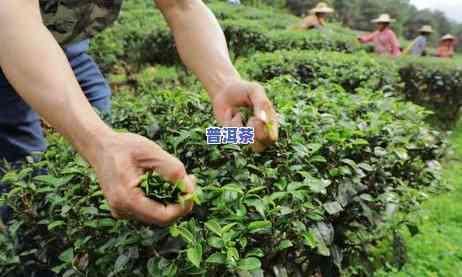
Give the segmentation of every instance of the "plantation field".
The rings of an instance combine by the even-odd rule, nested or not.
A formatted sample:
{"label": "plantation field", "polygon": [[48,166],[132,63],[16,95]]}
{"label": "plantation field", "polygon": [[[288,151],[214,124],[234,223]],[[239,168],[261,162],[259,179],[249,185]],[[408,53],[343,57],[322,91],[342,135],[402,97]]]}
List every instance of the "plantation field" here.
{"label": "plantation field", "polygon": [[[210,2],[227,38],[232,58],[242,77],[261,82],[280,116],[280,139],[275,146],[260,154],[252,153],[249,148],[232,145],[206,145],[205,128],[218,126],[206,93],[201,84],[181,65],[172,36],[160,15],[148,0],[133,0],[126,3],[119,22],[93,40],[91,51],[105,73],[114,91],[112,116],[103,118],[119,132],[129,131],[149,138],[180,159],[190,173],[197,177],[200,188],[195,196],[197,204],[190,215],[165,228],[144,225],[133,220],[115,220],[111,216],[93,170],[60,135],[51,129],[46,130],[50,146],[39,162],[26,164],[23,168],[9,171],[2,179],[12,187],[11,192],[0,198],[0,204],[8,204],[14,211],[7,233],[0,233],[0,275],[5,276],[50,269],[64,276],[325,276],[457,276],[462,270],[462,191],[459,173],[462,168],[462,125],[456,126],[462,101],[462,64],[459,57],[453,61],[430,58],[403,58],[394,60],[377,57],[367,52],[367,47],[358,44],[355,32],[334,23],[327,32],[296,32],[287,27],[297,22],[298,18],[279,10],[269,8],[233,7],[221,2]],[[169,184],[153,175],[141,185],[148,196],[159,201],[180,201],[181,184]],[[252,111],[243,111],[246,120]]]}

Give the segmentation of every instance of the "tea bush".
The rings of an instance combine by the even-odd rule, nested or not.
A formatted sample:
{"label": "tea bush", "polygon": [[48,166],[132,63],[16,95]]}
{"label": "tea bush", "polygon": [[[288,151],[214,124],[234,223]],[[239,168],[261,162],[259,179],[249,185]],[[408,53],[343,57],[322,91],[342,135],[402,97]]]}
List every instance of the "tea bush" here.
{"label": "tea bush", "polygon": [[250,20],[257,21],[262,25],[267,27],[270,29],[286,29],[291,26],[299,22],[300,19],[297,17],[284,12],[280,10],[264,6],[257,8],[249,6],[243,5],[230,5],[225,2],[211,1],[207,1],[207,4],[214,13],[217,18],[221,21],[231,19],[235,20],[242,19],[246,19]]}
{"label": "tea bush", "polygon": [[308,32],[298,31],[275,31],[268,34],[269,35],[268,44],[257,50],[264,52],[270,52],[278,50],[311,50],[332,51],[348,53],[354,53],[363,50],[363,46],[359,45],[354,35],[344,30],[334,31],[335,25],[329,25],[328,30],[324,31],[319,31],[313,30]]}
{"label": "tea bush", "polygon": [[462,105],[462,96],[458,93],[462,92],[462,65],[456,61],[445,60],[430,58],[423,59],[407,58],[400,61],[400,73],[404,86],[404,90],[408,99],[432,110],[436,113],[434,117],[438,123],[442,123],[446,127],[452,127],[459,117],[459,112]]}
{"label": "tea bush", "polygon": [[[177,88],[154,92],[144,87],[134,94],[121,93],[115,96],[113,126],[148,136],[184,162],[189,172],[197,176],[203,192],[202,205],[195,208],[192,214],[169,228],[146,226],[133,221],[116,221],[111,218],[93,171],[58,135],[50,134],[51,146],[42,161],[19,171],[11,171],[2,179],[12,185],[12,191],[0,201],[13,207],[14,217],[8,233],[0,236],[0,274],[10,276],[34,269],[51,267],[65,276],[185,276],[189,275],[210,276],[280,276],[282,271],[291,276],[306,276],[320,272],[325,276],[333,276],[339,273],[367,274],[362,265],[369,260],[368,248],[390,234],[392,230],[407,222],[405,218],[398,221],[390,220],[393,213],[405,214],[416,208],[427,192],[439,190],[438,160],[443,153],[444,143],[437,132],[430,129],[422,120],[428,113],[422,108],[368,89],[358,89],[356,94],[347,93],[339,85],[327,84],[313,90],[288,77],[273,80],[265,86],[281,117],[281,138],[275,147],[262,154],[249,154],[249,149],[233,145],[213,146],[206,145],[205,128],[216,124],[206,94]],[[49,169],[49,175],[31,177],[32,168]]]}
{"label": "tea bush", "polygon": [[[278,50],[287,50],[294,49],[335,51],[349,53],[360,51],[362,48],[357,41],[355,37],[347,34],[337,33],[330,31],[323,32],[315,30],[307,32],[284,30],[271,30],[256,21],[241,19],[230,19],[220,22],[228,42],[229,49],[235,58],[240,57],[247,56],[258,51],[263,52],[270,52]],[[155,29],[152,33],[147,36],[145,41],[141,47],[142,59],[143,62],[166,64],[174,64],[180,62],[175,48],[173,38],[169,30],[165,29]]]}
{"label": "tea bush", "polygon": [[315,87],[322,85],[331,83],[341,85],[345,90],[353,92],[360,87],[376,90],[380,89],[384,91],[395,91],[399,89],[400,79],[398,72],[398,68],[391,62],[380,62],[373,57],[363,53],[358,53],[351,55],[333,52],[316,51],[279,51],[274,53],[259,53],[252,56],[247,59],[242,59],[238,64],[239,71],[246,77],[260,81],[266,81],[284,74],[289,74],[304,83],[309,84]]}

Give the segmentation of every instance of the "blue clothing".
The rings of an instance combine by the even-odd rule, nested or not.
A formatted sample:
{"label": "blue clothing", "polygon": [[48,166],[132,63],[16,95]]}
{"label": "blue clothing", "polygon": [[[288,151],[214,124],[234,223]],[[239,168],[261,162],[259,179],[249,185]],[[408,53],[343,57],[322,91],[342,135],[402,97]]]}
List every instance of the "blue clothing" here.
{"label": "blue clothing", "polygon": [[[22,160],[34,152],[42,152],[46,150],[46,142],[42,131],[40,118],[21,97],[17,94],[0,69],[0,160],[5,160],[20,166]],[[66,55],[77,79],[85,95],[91,104],[103,114],[109,114],[111,110],[111,90],[106,81],[103,75],[91,57],[86,53],[89,47],[89,41],[85,40],[64,49]],[[0,216],[6,223],[8,220],[8,207],[0,207]],[[0,195],[8,190],[8,186],[0,182]],[[0,177],[3,175],[0,168]],[[62,113],[66,112],[64,108]]]}
{"label": "blue clothing", "polygon": [[423,35],[420,35],[420,36],[416,38],[412,47],[410,51],[412,55],[421,56],[422,56],[427,46],[427,37]]}
{"label": "blue clothing", "polygon": [[241,4],[240,0],[228,0],[228,3],[232,5],[240,5]]}
{"label": "blue clothing", "polygon": [[[10,162],[21,160],[33,152],[43,152],[46,148],[46,143],[42,131],[40,119],[37,113],[32,110],[28,104],[24,102],[4,76],[3,72],[0,69],[0,160],[5,159]],[[111,107],[110,97],[111,91],[106,81],[98,67],[92,59],[86,52],[89,47],[89,41],[86,40],[79,43],[72,45],[64,50],[77,79],[89,102],[102,113],[110,113]]]}

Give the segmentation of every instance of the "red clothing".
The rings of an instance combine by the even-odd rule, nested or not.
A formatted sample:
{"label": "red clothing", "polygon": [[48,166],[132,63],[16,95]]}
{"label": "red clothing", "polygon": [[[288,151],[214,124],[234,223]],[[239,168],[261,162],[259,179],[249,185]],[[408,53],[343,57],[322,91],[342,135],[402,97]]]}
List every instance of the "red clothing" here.
{"label": "red clothing", "polygon": [[447,58],[453,57],[454,53],[454,47],[453,45],[449,46],[442,45],[438,47],[437,50],[436,54],[438,57]]}
{"label": "red clothing", "polygon": [[376,31],[370,34],[362,36],[358,39],[363,43],[373,42],[375,48],[375,52],[381,55],[388,54],[395,57],[400,55],[401,53],[399,41],[397,37],[391,29],[387,28],[382,31]]}

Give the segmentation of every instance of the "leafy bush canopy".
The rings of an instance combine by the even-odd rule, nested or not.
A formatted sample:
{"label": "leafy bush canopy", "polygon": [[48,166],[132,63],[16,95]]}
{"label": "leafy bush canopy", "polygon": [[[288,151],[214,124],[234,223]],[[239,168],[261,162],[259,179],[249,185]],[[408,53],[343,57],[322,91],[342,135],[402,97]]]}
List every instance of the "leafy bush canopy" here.
{"label": "leafy bush canopy", "polygon": [[462,67],[457,60],[453,61],[430,58],[422,58],[404,57],[394,60],[387,58],[381,58],[363,53],[348,54],[335,52],[295,50],[291,51],[278,51],[271,53],[258,53],[242,59],[238,63],[240,70],[244,76],[261,81],[266,81],[283,74],[291,75],[301,81],[314,87],[328,83],[339,84],[348,91],[353,92],[358,88],[362,87],[389,92],[430,109],[434,113],[429,120],[436,126],[445,129],[452,127],[459,117],[459,112],[462,106],[462,100],[458,92],[462,90]]}
{"label": "leafy bush canopy", "polygon": [[401,78],[404,83],[404,90],[407,98],[412,101],[420,105],[427,107],[435,112],[435,117],[436,122],[443,125],[443,127],[452,127],[459,118],[459,112],[462,105],[462,96],[459,94],[462,90],[462,66],[459,61],[441,60],[429,58],[425,59],[407,58],[399,61]]}
{"label": "leafy bush canopy", "polygon": [[395,92],[399,89],[400,77],[396,66],[391,62],[380,62],[371,56],[363,53],[359,53],[352,55],[334,52],[314,51],[280,51],[272,53],[261,53],[251,56],[247,59],[243,59],[237,64],[240,70],[246,77],[260,81],[266,81],[281,75],[287,74],[292,76],[304,83],[309,84],[315,87],[327,84],[337,84],[342,86],[345,90],[353,92],[359,88],[368,88],[374,90],[383,90],[389,92]]}
{"label": "leafy bush canopy", "polygon": [[[9,253],[0,255],[2,274],[49,266],[69,277],[78,274],[94,275],[171,276],[195,274],[206,276],[268,273],[284,269],[290,274],[306,274],[334,269],[346,271],[352,266],[358,269],[359,262],[367,256],[365,245],[371,245],[385,236],[391,214],[397,211],[404,213],[414,209],[423,196],[421,192],[439,189],[438,160],[443,152],[439,135],[422,122],[427,113],[420,107],[361,88],[354,96],[335,85],[328,85],[312,90],[290,78],[278,78],[267,84],[268,92],[281,115],[281,140],[273,149],[261,155],[247,155],[248,149],[232,146],[207,146],[203,130],[215,124],[204,94],[182,90],[139,91],[137,97],[121,93],[115,100],[113,126],[144,134],[184,161],[188,170],[200,180],[203,204],[195,209],[193,214],[169,228],[148,227],[132,221],[116,221],[112,219],[93,172],[59,137],[52,136],[52,146],[42,161],[19,172],[10,172],[3,179],[12,184],[12,192],[3,199],[14,208],[14,219],[9,236],[1,236],[0,246]],[[31,168],[45,166],[49,169],[50,175],[31,177]],[[29,264],[19,262],[29,256]],[[52,258],[58,253],[59,262]],[[129,112],[130,118],[120,116]]]}

